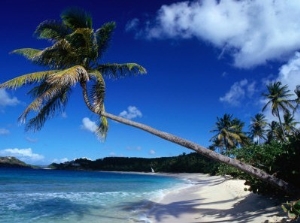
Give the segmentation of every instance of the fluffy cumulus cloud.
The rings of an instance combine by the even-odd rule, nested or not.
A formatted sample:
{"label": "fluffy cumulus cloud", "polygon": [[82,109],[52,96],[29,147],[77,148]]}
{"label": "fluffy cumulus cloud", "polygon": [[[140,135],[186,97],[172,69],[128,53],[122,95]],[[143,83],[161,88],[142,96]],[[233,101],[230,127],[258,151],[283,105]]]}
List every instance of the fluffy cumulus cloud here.
{"label": "fluffy cumulus cloud", "polygon": [[129,106],[127,109],[127,110],[122,111],[119,115],[119,116],[129,119],[133,119],[138,117],[142,117],[142,113],[137,107],[133,106]]}
{"label": "fluffy cumulus cloud", "polygon": [[44,156],[33,152],[31,148],[22,149],[14,148],[7,148],[9,149],[0,150],[0,156],[12,156],[17,158],[25,162],[31,163],[33,162],[40,161],[44,159]]}
{"label": "fluffy cumulus cloud", "polygon": [[97,128],[97,124],[93,121],[86,117],[82,119],[82,126],[80,126],[84,129],[94,133],[95,131],[96,133]]}
{"label": "fluffy cumulus cloud", "polygon": [[1,107],[10,106],[14,106],[20,103],[18,99],[16,97],[12,97],[4,90],[6,89],[0,89],[0,107],[3,106]]}
{"label": "fluffy cumulus cloud", "polygon": [[255,82],[248,83],[250,82],[246,79],[243,79],[243,80],[239,82],[235,82],[231,87],[229,91],[222,97],[220,97],[220,101],[226,103],[227,103],[233,106],[238,106],[244,98],[251,98],[255,91]]}
{"label": "fluffy cumulus cloud", "polygon": [[287,85],[292,92],[294,91],[297,85],[300,85],[300,53],[298,52],[296,52],[294,56],[284,65],[279,69],[279,74],[277,80],[278,81],[280,81],[283,85]]}
{"label": "fluffy cumulus cloud", "polygon": [[[164,5],[160,8],[154,21],[147,21],[144,28],[139,27],[141,31],[136,33],[151,38],[198,38],[199,40],[208,42],[228,53],[233,57],[235,66],[246,68],[262,64],[271,60],[282,60],[294,53],[300,46],[300,22],[299,24],[300,5],[298,0],[242,0],[238,1],[234,0],[197,0],[180,2],[169,5]],[[136,18],[128,24],[127,29],[136,30],[140,23]]]}

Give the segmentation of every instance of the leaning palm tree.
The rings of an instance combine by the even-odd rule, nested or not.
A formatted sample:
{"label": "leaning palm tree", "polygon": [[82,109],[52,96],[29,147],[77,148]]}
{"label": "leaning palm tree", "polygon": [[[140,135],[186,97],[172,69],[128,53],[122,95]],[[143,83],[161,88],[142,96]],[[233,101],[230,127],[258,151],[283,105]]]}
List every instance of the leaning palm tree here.
{"label": "leaning palm tree", "polygon": [[164,139],[190,149],[210,158],[230,165],[271,184],[278,188],[292,193],[296,191],[294,187],[288,183],[252,166],[222,155],[192,142],[165,132],[160,131],[149,126],[126,119],[106,112],[104,108],[105,88],[104,78],[116,78],[130,74],[142,74],[146,72],[144,68],[136,63],[116,64],[102,64],[100,60],[107,47],[115,26],[114,22],[105,24],[94,32],[92,28],[92,18],[84,11],[79,9],[73,10],[67,10],[61,15],[62,21],[45,21],[38,26],[35,33],[40,38],[51,40],[53,45],[42,50],[29,48],[15,50],[14,53],[19,53],[34,63],[48,67],[49,70],[27,74],[17,77],[4,83],[0,84],[0,88],[8,88],[13,89],[27,85],[33,85],[29,93],[33,96],[33,100],[21,115],[20,120],[25,122],[29,113],[34,111],[38,114],[26,123],[26,129],[39,130],[47,120],[66,106],[72,88],[78,83],[81,89],[85,103],[90,110],[99,116],[98,134],[105,137],[108,126],[106,118],[131,126],[138,128]]}
{"label": "leaning palm tree", "polygon": [[290,98],[292,95],[289,90],[287,85],[282,86],[281,82],[277,82],[267,85],[268,93],[263,93],[263,96],[268,99],[267,103],[266,104],[263,108],[263,112],[267,107],[271,107],[271,111],[274,116],[278,118],[280,127],[281,127],[284,139],[285,141],[285,134],[282,121],[281,118],[280,111],[283,111],[283,114],[287,113],[290,109],[294,110],[293,102]]}
{"label": "leaning palm tree", "polygon": [[92,19],[90,15],[82,10],[73,8],[65,11],[61,14],[62,21],[58,21],[48,20],[41,23],[36,29],[35,34],[38,38],[45,39],[51,41],[53,45],[42,50],[30,48],[15,49],[12,53],[20,54],[38,65],[49,67],[50,70],[26,74],[6,82],[0,85],[3,88],[17,88],[24,85],[33,84],[33,86],[29,93],[34,99],[24,111],[18,119],[24,123],[31,111],[36,111],[37,115],[29,120],[26,124],[26,129],[40,130],[46,120],[65,107],[73,86],[79,84],[83,93],[84,99],[89,108],[99,115],[99,122],[97,134],[100,136],[105,137],[108,128],[107,119],[99,114],[104,110],[105,88],[104,77],[116,78],[132,74],[142,74],[146,72],[144,68],[136,63],[114,64],[101,63],[102,56],[107,48],[115,26],[114,22],[107,23],[95,31],[92,29]]}
{"label": "leaning palm tree", "polygon": [[265,115],[261,113],[259,113],[254,116],[254,117],[251,118],[251,124],[249,125],[250,133],[250,138],[254,141],[259,144],[260,143],[260,139],[262,139],[266,140],[265,133],[266,135],[266,129],[265,129],[267,125],[267,121]]}

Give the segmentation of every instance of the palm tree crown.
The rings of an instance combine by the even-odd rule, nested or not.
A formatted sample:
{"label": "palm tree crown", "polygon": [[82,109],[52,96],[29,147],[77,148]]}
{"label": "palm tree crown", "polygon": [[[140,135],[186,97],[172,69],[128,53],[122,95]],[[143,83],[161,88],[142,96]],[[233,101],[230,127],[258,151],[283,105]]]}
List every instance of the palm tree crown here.
{"label": "palm tree crown", "polygon": [[90,15],[82,9],[75,8],[71,8],[64,11],[61,15],[61,21],[47,20],[39,24],[35,32],[36,38],[49,40],[52,45],[42,50],[31,48],[25,48],[14,50],[13,53],[20,54],[34,63],[50,68],[49,70],[27,74],[12,79],[4,83],[0,84],[0,88],[10,88],[14,89],[29,84],[34,84],[29,93],[34,99],[23,112],[19,119],[20,121],[25,122],[28,114],[32,111],[37,112],[36,116],[30,119],[26,125],[26,129],[40,130],[44,124],[46,120],[65,107],[70,93],[73,86],[79,83],[82,90],[84,100],[88,108],[99,116],[98,134],[105,137],[108,128],[107,119],[100,114],[104,109],[105,87],[104,77],[113,78],[146,73],[146,69],[136,63],[112,64],[101,63],[102,56],[108,47],[113,32],[115,28],[115,22],[110,22],[105,24],[95,31],[92,29],[92,19]]}
{"label": "palm tree crown", "polygon": [[221,153],[227,152],[231,149],[236,147],[239,145],[244,145],[248,143],[248,139],[246,135],[245,135],[243,131],[244,123],[228,114],[223,114],[225,115],[221,118],[217,117],[216,127],[210,132],[216,132],[216,135],[213,136],[210,141],[212,141],[215,145],[217,147],[221,148]]}
{"label": "palm tree crown", "polygon": [[294,106],[293,105],[294,100],[289,99],[292,95],[289,90],[287,85],[282,86],[282,82],[276,82],[268,85],[267,84],[268,93],[263,93],[263,96],[268,99],[268,100],[265,106],[264,106],[262,110],[264,111],[267,107],[271,107],[271,111],[273,115],[279,119],[279,123],[282,129],[283,135],[285,139],[285,135],[282,122],[281,120],[280,111],[282,110],[284,114],[288,113],[290,109],[295,110]]}
{"label": "palm tree crown", "polygon": [[250,129],[250,138],[252,138],[252,140],[257,140],[258,144],[260,140],[261,139],[266,139],[265,134],[266,134],[266,130],[265,129],[267,125],[267,121],[265,115],[261,113],[257,113],[254,117],[251,118],[251,123],[249,127]]}
{"label": "palm tree crown", "polygon": [[277,82],[267,85],[268,93],[263,93],[263,96],[269,100],[263,108],[263,112],[268,106],[271,106],[271,111],[274,116],[279,117],[279,112],[281,109],[284,113],[288,112],[290,108],[294,109],[293,103],[292,105],[293,100],[289,99],[292,95],[289,90],[287,85],[282,86],[282,82]]}

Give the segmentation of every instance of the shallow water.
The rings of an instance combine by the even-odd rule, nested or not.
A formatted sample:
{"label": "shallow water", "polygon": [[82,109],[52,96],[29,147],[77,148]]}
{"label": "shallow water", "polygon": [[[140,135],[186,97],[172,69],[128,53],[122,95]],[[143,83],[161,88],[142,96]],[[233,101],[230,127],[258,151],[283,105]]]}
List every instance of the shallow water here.
{"label": "shallow water", "polygon": [[23,222],[21,223],[34,222],[43,223],[48,222],[59,223],[82,222],[87,222],[91,223],[96,222],[114,223],[139,222],[149,222],[145,217],[146,213],[151,207],[153,201],[158,199],[166,193],[176,187],[181,187],[187,183],[181,179],[153,174],[132,174],[126,173],[104,172],[72,171],[48,170],[14,169],[12,168],[0,168],[0,222]]}

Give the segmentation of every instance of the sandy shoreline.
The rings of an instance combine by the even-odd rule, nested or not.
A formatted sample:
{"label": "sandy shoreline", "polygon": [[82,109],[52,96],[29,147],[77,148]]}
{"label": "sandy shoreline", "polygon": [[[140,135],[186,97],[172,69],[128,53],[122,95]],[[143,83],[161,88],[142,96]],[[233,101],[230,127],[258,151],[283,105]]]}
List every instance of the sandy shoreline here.
{"label": "sandy shoreline", "polygon": [[240,180],[226,179],[225,177],[217,176],[210,176],[202,174],[177,174],[172,176],[174,176],[192,180],[195,184],[191,187],[172,192],[168,194],[155,204],[146,217],[153,223],[196,223],[213,222],[256,223],[287,222],[285,213],[281,209],[279,201],[274,200],[245,191],[244,181]]}

